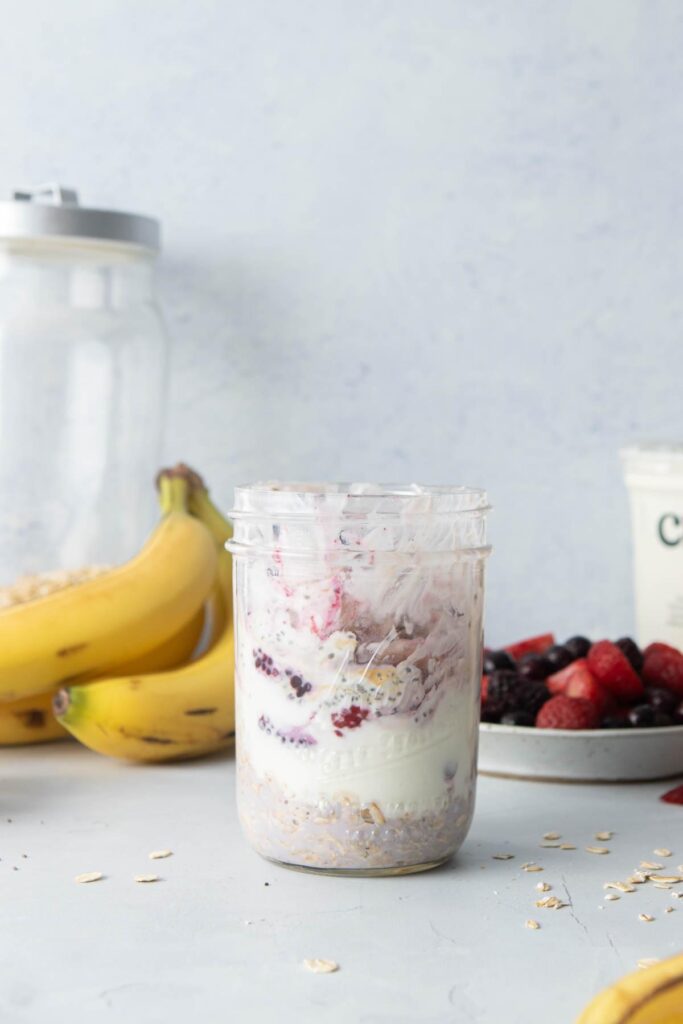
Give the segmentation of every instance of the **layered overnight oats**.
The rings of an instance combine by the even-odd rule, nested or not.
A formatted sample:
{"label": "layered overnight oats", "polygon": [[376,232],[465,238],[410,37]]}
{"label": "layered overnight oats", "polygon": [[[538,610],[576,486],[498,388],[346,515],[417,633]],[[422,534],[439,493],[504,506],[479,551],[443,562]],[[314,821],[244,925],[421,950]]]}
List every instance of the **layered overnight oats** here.
{"label": "layered overnight oats", "polygon": [[232,551],[235,556],[238,804],[242,825],[254,848],[270,859],[313,870],[369,874],[401,873],[435,866],[451,856],[466,836],[474,806],[481,664],[486,495],[481,491],[462,488],[380,487],[373,485],[296,485],[262,484],[236,490]]}

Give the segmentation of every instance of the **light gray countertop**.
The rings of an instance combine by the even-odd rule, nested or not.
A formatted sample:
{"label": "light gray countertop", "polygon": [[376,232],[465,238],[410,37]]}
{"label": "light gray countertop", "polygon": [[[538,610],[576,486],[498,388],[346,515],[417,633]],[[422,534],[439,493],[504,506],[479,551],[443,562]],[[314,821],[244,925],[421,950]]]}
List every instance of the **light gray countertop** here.
{"label": "light gray countertop", "polygon": [[[604,901],[603,882],[626,877],[658,847],[672,849],[667,868],[683,863],[683,808],[664,804],[656,798],[673,783],[614,786],[559,785],[481,778],[474,825],[461,853],[448,867],[422,875],[391,879],[326,878],[281,869],[251,853],[239,831],[233,794],[235,768],[230,757],[174,766],[138,767],[115,763],[68,743],[2,752],[2,804],[0,808],[0,1019],[6,1024],[69,1022],[185,1023],[189,1015],[203,1021],[360,1022],[364,1024],[470,1022],[535,1024],[571,1022],[593,993],[635,967],[641,957],[667,957],[683,947],[683,900],[647,885],[613,903]],[[559,910],[536,909],[536,885],[542,879],[570,906]],[[306,957],[330,958],[341,965],[336,974],[314,975],[301,966]],[[607,857],[584,852],[601,830],[614,830]],[[543,832],[556,830],[576,851],[538,848]],[[76,874],[103,871],[105,879],[88,885],[75,884]],[[135,884],[135,874],[159,874],[156,884]],[[150,861],[150,850],[172,849],[170,859]],[[544,866],[542,874],[521,871],[528,860]],[[529,917],[542,923],[538,932],[524,928]],[[515,854],[508,862],[491,859],[498,851]],[[652,924],[639,921],[641,911],[654,915]]]}

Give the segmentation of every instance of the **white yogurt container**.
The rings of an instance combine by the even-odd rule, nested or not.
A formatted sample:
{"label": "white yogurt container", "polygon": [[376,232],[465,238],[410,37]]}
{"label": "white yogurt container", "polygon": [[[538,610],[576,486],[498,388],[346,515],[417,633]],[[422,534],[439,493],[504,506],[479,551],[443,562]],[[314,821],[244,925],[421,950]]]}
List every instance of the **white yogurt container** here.
{"label": "white yogurt container", "polygon": [[641,444],[625,448],[620,452],[626,482],[630,496],[633,538],[636,614],[638,639],[642,646],[659,640],[683,650],[683,443],[668,444]]}
{"label": "white yogurt container", "polygon": [[338,873],[389,874],[426,869],[449,858],[466,836],[474,806],[481,664],[486,502],[485,492],[463,488],[383,487],[375,485],[307,485],[261,484],[236,490],[234,517],[236,668],[238,803],[242,825],[253,846],[264,856],[291,866]]}

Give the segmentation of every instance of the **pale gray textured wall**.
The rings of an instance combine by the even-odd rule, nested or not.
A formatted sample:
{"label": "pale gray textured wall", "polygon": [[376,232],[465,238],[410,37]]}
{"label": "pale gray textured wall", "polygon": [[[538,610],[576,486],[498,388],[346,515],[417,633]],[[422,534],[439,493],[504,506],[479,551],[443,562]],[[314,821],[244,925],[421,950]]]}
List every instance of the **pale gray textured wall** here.
{"label": "pale gray textured wall", "polygon": [[544,629],[621,633],[632,627],[627,506],[615,452],[632,437],[681,437],[683,158],[683,6],[676,0],[258,0],[61,0],[25,0],[5,12],[0,40],[0,145],[2,186],[55,178],[79,186],[86,201],[159,214],[166,230],[160,285],[176,345],[167,454],[196,462],[226,501],[235,482],[257,477],[356,478],[477,483],[489,488],[493,503],[488,632],[493,642]]}

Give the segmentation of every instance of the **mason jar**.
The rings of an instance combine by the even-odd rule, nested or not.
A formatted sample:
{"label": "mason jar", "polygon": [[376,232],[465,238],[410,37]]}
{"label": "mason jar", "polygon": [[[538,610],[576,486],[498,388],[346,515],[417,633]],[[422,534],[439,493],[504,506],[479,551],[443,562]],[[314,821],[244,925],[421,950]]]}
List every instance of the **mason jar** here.
{"label": "mason jar", "polygon": [[258,484],[236,489],[232,550],[235,564],[236,671],[238,807],[242,826],[253,847],[265,857],[292,867],[339,874],[385,875],[419,871],[441,864],[457,850],[467,833],[474,809],[481,667],[487,500],[485,492],[472,488],[330,484]]}
{"label": "mason jar", "polygon": [[153,481],[160,460],[167,373],[167,340],[153,285],[153,267],[159,244],[159,223],[149,217],[81,207],[75,192],[54,184],[33,190],[15,192],[11,201],[0,203],[0,584],[6,587],[23,577],[121,562],[136,553],[156,517]]}

